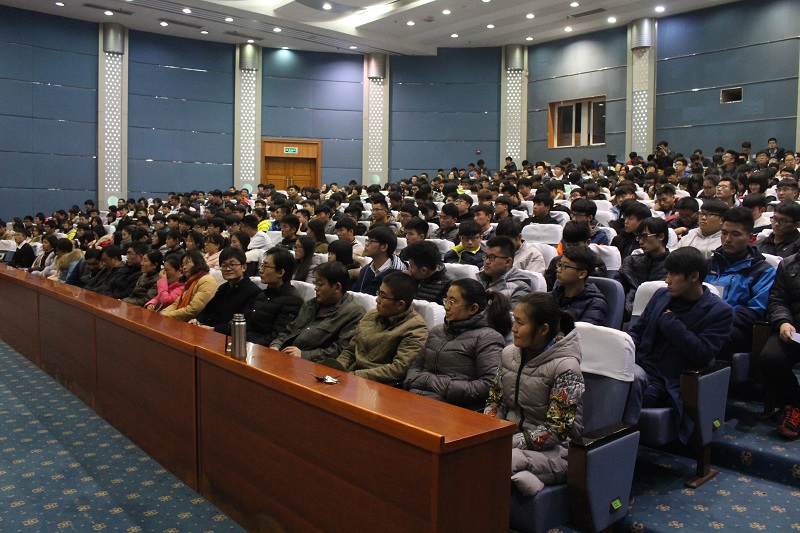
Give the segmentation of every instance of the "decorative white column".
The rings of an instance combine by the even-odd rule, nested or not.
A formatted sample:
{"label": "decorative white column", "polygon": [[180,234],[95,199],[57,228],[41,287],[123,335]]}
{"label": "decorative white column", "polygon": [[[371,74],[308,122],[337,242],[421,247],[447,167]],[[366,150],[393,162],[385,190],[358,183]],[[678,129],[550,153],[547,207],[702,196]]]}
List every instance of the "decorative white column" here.
{"label": "decorative white column", "polygon": [[512,157],[517,164],[526,158],[527,138],[527,110],[528,90],[527,47],[520,45],[507,45],[503,48],[502,67],[500,130],[500,159],[498,168],[502,168],[505,164],[505,157]]}
{"label": "decorative white column", "polygon": [[390,88],[389,69],[389,57],[384,54],[371,53],[365,56],[364,65],[363,118],[362,181],[362,185],[385,184],[389,178],[389,92]]}
{"label": "decorative white column", "polygon": [[260,73],[262,51],[261,47],[251,44],[242,44],[236,47],[236,63],[238,67],[235,76],[234,168],[233,185],[238,189],[246,188],[252,193],[260,182],[261,164],[261,105],[262,80]]}
{"label": "decorative white column", "polygon": [[[643,157],[654,151],[655,119],[656,68],[656,35],[657,25],[654,20],[645,18],[633,21],[628,28],[628,54],[627,71],[628,77],[626,107],[626,145],[629,151],[634,151]],[[627,152],[624,157],[627,161]]]}
{"label": "decorative white column", "polygon": [[127,141],[128,119],[128,60],[125,51],[128,40],[128,32],[124,26],[113,23],[102,23],[99,28],[98,81],[98,208],[102,210],[110,205],[117,205],[118,198],[127,198]]}

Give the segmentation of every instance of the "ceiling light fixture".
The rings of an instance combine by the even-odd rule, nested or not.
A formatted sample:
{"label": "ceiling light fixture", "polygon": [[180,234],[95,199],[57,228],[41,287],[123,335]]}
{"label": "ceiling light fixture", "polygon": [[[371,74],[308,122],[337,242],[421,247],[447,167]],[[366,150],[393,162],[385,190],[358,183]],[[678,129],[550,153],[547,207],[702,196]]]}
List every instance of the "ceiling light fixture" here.
{"label": "ceiling light fixture", "polygon": [[164,21],[160,22],[160,24],[162,27],[167,27],[169,24],[167,22]]}
{"label": "ceiling light fixture", "polygon": [[414,26],[415,24],[415,22],[413,21],[408,21],[406,24],[409,26]]}
{"label": "ceiling light fixture", "polygon": [[665,11],[665,7],[663,6],[656,6],[655,9],[656,12],[661,13]]}
{"label": "ceiling light fixture", "polygon": [[448,9],[446,9],[442,11],[443,16],[444,15],[448,15],[451,14],[451,11]]}
{"label": "ceiling light fixture", "polygon": [[457,33],[453,33],[452,35],[451,33],[451,38],[458,38],[459,35]]}
{"label": "ceiling light fixture", "polygon": [[62,2],[55,2],[55,5],[60,7],[64,7],[65,4]]}
{"label": "ceiling light fixture", "polygon": [[207,35],[209,32],[205,30],[201,30],[200,33],[204,35]]}
{"label": "ceiling light fixture", "polygon": [[274,27],[276,28],[273,28],[273,32],[278,33],[282,31],[282,29],[278,27]]}
{"label": "ceiling light fixture", "polygon": [[492,0],[481,0],[485,3],[488,3]]}
{"label": "ceiling light fixture", "polygon": [[495,28],[495,25],[493,24],[489,24],[486,26],[488,29],[492,29]]}
{"label": "ceiling light fixture", "polygon": [[187,8],[185,8],[181,11],[185,14],[190,14],[192,13],[191,9]]}
{"label": "ceiling light fixture", "polygon": [[223,20],[225,20],[225,22],[233,22],[234,19],[231,17],[227,17]]}
{"label": "ceiling light fixture", "polygon": [[112,16],[114,13],[112,11],[108,10],[103,13],[107,16]]}
{"label": "ceiling light fixture", "polygon": [[532,41],[533,39],[533,37],[532,36],[528,36],[527,38],[526,36],[526,41]]}
{"label": "ceiling light fixture", "polygon": [[356,50],[357,48],[357,46],[353,45],[352,44],[349,48],[352,50]]}
{"label": "ceiling light fixture", "polygon": [[567,32],[571,32],[573,31],[572,27],[568,26],[564,28],[564,31]]}
{"label": "ceiling light fixture", "polygon": [[617,22],[617,19],[614,17],[610,17],[607,19],[608,23],[612,23],[612,24]]}
{"label": "ceiling light fixture", "polygon": [[532,13],[528,13],[526,16],[527,19],[532,19],[534,18],[534,14]]}
{"label": "ceiling light fixture", "polygon": [[330,3],[326,3],[321,7],[325,10],[330,10],[332,9],[332,5]]}
{"label": "ceiling light fixture", "polygon": [[253,39],[247,39],[247,43],[252,44],[255,42]]}
{"label": "ceiling light fixture", "polygon": [[573,2],[570,4],[570,8],[571,7],[575,8],[580,6],[579,2]]}
{"label": "ceiling light fixture", "polygon": [[281,49],[284,50],[289,50],[289,47],[287,46],[282,46]]}

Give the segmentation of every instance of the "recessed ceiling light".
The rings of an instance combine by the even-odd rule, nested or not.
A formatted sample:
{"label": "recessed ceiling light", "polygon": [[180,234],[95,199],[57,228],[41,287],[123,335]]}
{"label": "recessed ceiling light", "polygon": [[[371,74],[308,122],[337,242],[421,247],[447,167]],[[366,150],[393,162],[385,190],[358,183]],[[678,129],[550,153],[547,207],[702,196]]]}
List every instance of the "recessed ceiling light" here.
{"label": "recessed ceiling light", "polygon": [[656,6],[655,9],[656,12],[660,13],[665,11],[665,7],[663,6]]}
{"label": "recessed ceiling light", "polygon": [[488,3],[492,0],[481,0],[485,3]]}
{"label": "recessed ceiling light", "polygon": [[329,10],[332,9],[332,5],[330,3],[326,3],[321,7],[325,10]]}
{"label": "recessed ceiling light", "polygon": [[406,24],[409,26],[414,26],[415,24],[415,22],[413,21],[408,21]]}
{"label": "recessed ceiling light", "polygon": [[164,21],[160,22],[160,24],[162,27],[167,27],[169,24],[167,22]]}
{"label": "recessed ceiling light", "polygon": [[289,47],[287,46],[282,46],[281,49],[284,50],[289,50]]}
{"label": "recessed ceiling light", "polygon": [[607,19],[608,23],[612,23],[612,24],[617,22],[617,19],[614,17],[610,17]]}
{"label": "recessed ceiling light", "polygon": [[358,49],[357,48],[357,46],[353,45],[352,44],[349,48],[352,50]]}
{"label": "recessed ceiling light", "polygon": [[66,5],[62,2],[55,2],[55,5],[60,7],[64,7],[62,6]]}
{"label": "recessed ceiling light", "polygon": [[225,22],[233,22],[234,19],[231,17],[227,17],[223,20],[225,20]]}
{"label": "recessed ceiling light", "polygon": [[526,16],[527,19],[532,19],[534,18],[534,14],[532,13],[528,13]]}
{"label": "recessed ceiling light", "polygon": [[458,38],[459,35],[457,33],[453,33],[452,35],[451,33],[451,38]]}
{"label": "recessed ceiling light", "polygon": [[252,44],[254,43],[254,40],[252,39],[247,39],[247,43]]}
{"label": "recessed ceiling light", "polygon": [[274,32],[278,33],[282,31],[282,29],[278,27],[274,27],[276,28],[273,28],[273,32]]}
{"label": "recessed ceiling light", "polygon": [[442,11],[443,16],[444,15],[448,15],[451,14],[451,11],[448,9],[446,9]]}
{"label": "recessed ceiling light", "polygon": [[209,32],[205,30],[201,30],[200,33],[204,35],[207,35]]}
{"label": "recessed ceiling light", "polygon": [[486,26],[488,29],[492,29],[495,28],[495,25],[493,24],[489,24]]}
{"label": "recessed ceiling light", "polygon": [[533,39],[533,37],[529,36],[527,38],[526,36],[526,41],[532,41]]}
{"label": "recessed ceiling light", "polygon": [[112,11],[108,10],[103,13],[107,16],[112,16],[114,13]]}
{"label": "recessed ceiling light", "polygon": [[568,26],[564,28],[564,31],[567,32],[571,32],[574,30],[569,26]]}
{"label": "recessed ceiling light", "polygon": [[570,5],[570,7],[576,8],[574,7],[579,7],[579,2],[573,2]]}
{"label": "recessed ceiling light", "polygon": [[192,13],[191,9],[187,8],[185,8],[181,11],[185,14],[190,14]]}

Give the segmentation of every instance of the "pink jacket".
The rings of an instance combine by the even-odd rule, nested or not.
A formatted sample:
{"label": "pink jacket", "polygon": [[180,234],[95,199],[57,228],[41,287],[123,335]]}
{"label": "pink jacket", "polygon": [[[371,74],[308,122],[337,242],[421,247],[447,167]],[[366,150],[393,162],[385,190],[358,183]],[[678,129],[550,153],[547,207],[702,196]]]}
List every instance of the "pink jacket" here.
{"label": "pink jacket", "polygon": [[151,305],[154,305],[157,310],[163,309],[173,303],[182,293],[184,289],[184,283],[181,281],[177,281],[171,284],[164,278],[160,278],[157,282],[158,293],[156,297],[147,302],[144,307]]}

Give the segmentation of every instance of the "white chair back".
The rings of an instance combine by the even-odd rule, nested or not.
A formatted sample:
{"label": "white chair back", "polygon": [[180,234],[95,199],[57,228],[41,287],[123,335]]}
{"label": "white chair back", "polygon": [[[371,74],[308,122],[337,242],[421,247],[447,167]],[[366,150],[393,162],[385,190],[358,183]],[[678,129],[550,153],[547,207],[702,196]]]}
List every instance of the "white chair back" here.
{"label": "white chair back", "polygon": [[610,212],[612,207],[611,201],[605,200],[595,199],[597,200],[592,200],[597,206],[598,213],[600,211]]}
{"label": "white chair back", "polygon": [[110,235],[115,233],[116,229],[116,227],[112,225],[105,225],[103,226],[106,231],[107,232],[105,233]]}
{"label": "white chair back", "polygon": [[607,234],[609,239],[609,244],[612,239],[617,236],[617,231],[610,227],[600,227],[596,229],[603,231]]}
{"label": "white chair back", "polygon": [[217,283],[219,287],[221,285],[225,282],[225,281],[220,270],[216,269],[211,269],[209,272]]}
{"label": "white chair back", "polygon": [[675,249],[678,243],[678,239],[677,235],[674,230],[675,229],[669,228],[668,229],[668,235],[667,248],[671,250]]}
{"label": "white chair back", "polygon": [[406,238],[398,237],[397,240],[397,245],[394,253],[398,253],[407,247],[407,242]]}
{"label": "white chair back", "polygon": [[31,247],[33,248],[34,252],[37,257],[42,253],[43,247],[41,243],[31,243]]}
{"label": "white chair back", "polygon": [[316,297],[315,289],[313,284],[303,281],[295,280],[291,280],[291,283],[298,292],[305,302]]}
{"label": "white chair back", "polygon": [[479,271],[478,267],[474,265],[470,265],[455,263],[448,263],[445,265],[447,270],[454,274],[457,279],[464,278],[475,279]]}
{"label": "white chair back", "polygon": [[528,215],[523,211],[515,210],[511,210],[511,215],[516,219],[521,222],[522,222],[526,219]]}
{"label": "white chair back", "polygon": [[550,215],[557,220],[562,227],[566,225],[566,224],[570,219],[569,214],[563,211],[550,211]]}
{"label": "white chair back", "polygon": [[257,285],[261,290],[264,290],[268,288],[266,284],[261,281],[261,277],[259,276],[254,276],[250,277],[250,279],[253,283]]}
{"label": "white chair back", "polygon": [[328,243],[331,243],[337,240],[338,240],[338,235],[334,234],[333,235],[329,234],[325,234],[327,235],[325,236]]}
{"label": "white chair back", "polygon": [[533,201],[523,201],[519,203],[521,204],[520,205],[524,206],[528,214],[528,216],[531,216],[533,212]]}
{"label": "white chair back", "polygon": [[440,253],[441,259],[443,259],[446,252],[453,248],[455,245],[452,241],[445,239],[427,239],[436,244]]}
{"label": "white chair back", "polygon": [[366,248],[366,244],[367,238],[366,236],[355,236],[355,239],[365,248]]}
{"label": "white chair back", "polygon": [[268,231],[266,232],[272,245],[279,243],[282,239],[281,231]]}
{"label": "white chair back", "polygon": [[445,315],[445,311],[443,305],[423,300],[414,300],[412,303],[412,308],[423,317],[429,330],[435,326],[444,323]]}
{"label": "white chair back", "polygon": [[600,223],[606,226],[608,226],[611,222],[615,220],[615,217],[612,211],[602,211],[598,210],[594,218]]}
{"label": "white chair back", "polygon": [[782,257],[770,254],[762,254],[765,258],[768,263],[773,267],[777,269],[778,265],[779,265],[783,258]]}
{"label": "white chair back", "polygon": [[369,311],[376,308],[376,300],[374,296],[364,293],[348,291],[349,294],[353,296],[354,300],[366,310],[364,311]]}
{"label": "white chair back", "polygon": [[603,260],[607,270],[617,271],[621,266],[621,255],[619,249],[614,246],[602,246],[595,244],[590,244],[589,248],[597,254],[599,258]]}
{"label": "white chair back", "polygon": [[643,283],[637,288],[633,303],[632,316],[641,316],[645,308],[656,291],[661,288],[666,287],[666,281],[650,281]]}
{"label": "white chair back", "polygon": [[545,244],[556,245],[561,241],[563,230],[563,226],[556,224],[529,224],[522,229],[522,238],[527,241],[544,243]]}
{"label": "white chair back", "polygon": [[532,283],[532,288],[533,292],[547,292],[547,288],[545,279],[542,273],[525,270],[518,270],[522,273],[531,279]]}
{"label": "white chair back", "polygon": [[431,222],[428,222],[428,236],[431,236],[435,234],[435,233],[439,228],[440,227],[436,224]]}
{"label": "white chair back", "polygon": [[543,257],[546,267],[548,267],[553,259],[558,255],[557,249],[554,247],[548,244],[534,242],[533,245],[539,250]]}
{"label": "white chair back", "polygon": [[614,329],[582,322],[576,322],[575,326],[578,332],[581,349],[581,368],[582,372],[605,376],[626,382],[632,382],[633,378],[635,354],[635,348],[632,338],[627,333]]}

